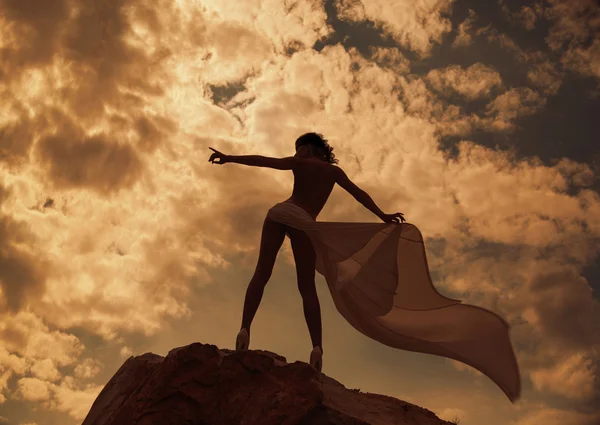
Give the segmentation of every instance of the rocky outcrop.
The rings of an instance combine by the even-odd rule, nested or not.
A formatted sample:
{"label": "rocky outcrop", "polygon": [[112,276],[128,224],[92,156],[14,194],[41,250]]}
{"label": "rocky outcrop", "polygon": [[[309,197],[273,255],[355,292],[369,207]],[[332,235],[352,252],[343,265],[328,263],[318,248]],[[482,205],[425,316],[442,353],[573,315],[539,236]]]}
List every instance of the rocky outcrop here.
{"label": "rocky outcrop", "polygon": [[440,419],[432,412],[412,404],[390,397],[347,389],[341,384],[300,361],[288,364],[285,358],[274,353],[260,350],[237,352],[207,344],[196,343],[174,349],[165,357],[149,353],[128,359],[115,374],[98,396],[82,425],[320,425],[445,425],[450,423]]}

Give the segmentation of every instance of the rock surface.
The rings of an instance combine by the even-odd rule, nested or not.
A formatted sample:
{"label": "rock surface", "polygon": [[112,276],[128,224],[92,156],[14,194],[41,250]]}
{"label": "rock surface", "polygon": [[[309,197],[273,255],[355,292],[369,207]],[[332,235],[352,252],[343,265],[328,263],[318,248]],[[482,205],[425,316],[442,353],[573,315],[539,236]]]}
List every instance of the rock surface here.
{"label": "rock surface", "polygon": [[451,423],[440,419],[432,412],[412,404],[390,397],[347,389],[341,384],[300,361],[288,365],[285,358],[274,353],[260,350],[237,352],[206,344],[195,343],[169,351],[166,358],[150,353],[128,359],[99,394],[82,425],[320,425],[450,425]]}

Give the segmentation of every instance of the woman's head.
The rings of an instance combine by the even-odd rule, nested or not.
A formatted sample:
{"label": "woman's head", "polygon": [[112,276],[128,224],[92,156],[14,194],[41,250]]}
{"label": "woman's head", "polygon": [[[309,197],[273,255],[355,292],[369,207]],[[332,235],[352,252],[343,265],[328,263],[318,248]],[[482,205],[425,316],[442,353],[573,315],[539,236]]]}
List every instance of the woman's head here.
{"label": "woman's head", "polygon": [[301,135],[295,142],[296,152],[302,145],[311,145],[315,153],[331,164],[338,163],[338,161],[333,153],[333,148],[329,146],[328,141],[324,138],[322,134],[312,132]]}

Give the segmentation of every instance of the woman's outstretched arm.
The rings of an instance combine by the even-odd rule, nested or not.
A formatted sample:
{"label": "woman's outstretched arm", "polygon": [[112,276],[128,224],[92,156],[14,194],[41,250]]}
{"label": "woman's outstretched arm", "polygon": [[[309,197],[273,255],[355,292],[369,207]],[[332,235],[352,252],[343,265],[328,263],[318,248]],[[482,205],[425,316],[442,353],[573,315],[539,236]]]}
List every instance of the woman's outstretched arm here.
{"label": "woman's outstretched arm", "polygon": [[243,165],[263,167],[272,168],[282,170],[291,170],[298,159],[294,157],[275,158],[258,155],[228,155],[226,162],[238,163]]}
{"label": "woman's outstretched arm", "polygon": [[[288,170],[293,168],[298,163],[299,159],[295,157],[275,158],[258,155],[226,155],[211,147],[208,148],[213,151],[208,161],[212,163],[221,165],[230,162],[237,163],[245,165],[272,168],[282,170]],[[214,160],[220,160],[217,162]]]}

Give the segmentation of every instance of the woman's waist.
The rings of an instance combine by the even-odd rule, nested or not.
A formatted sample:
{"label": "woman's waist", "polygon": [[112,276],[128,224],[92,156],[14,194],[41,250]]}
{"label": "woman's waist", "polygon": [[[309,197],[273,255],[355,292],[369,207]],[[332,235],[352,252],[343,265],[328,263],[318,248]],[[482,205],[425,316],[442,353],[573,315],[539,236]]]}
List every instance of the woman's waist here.
{"label": "woman's waist", "polygon": [[301,213],[304,216],[308,216],[312,221],[316,221],[314,217],[304,208],[296,203],[292,200],[289,199],[278,203],[272,207],[269,211],[274,210],[284,210],[282,211],[288,210],[288,212],[290,208]]}

